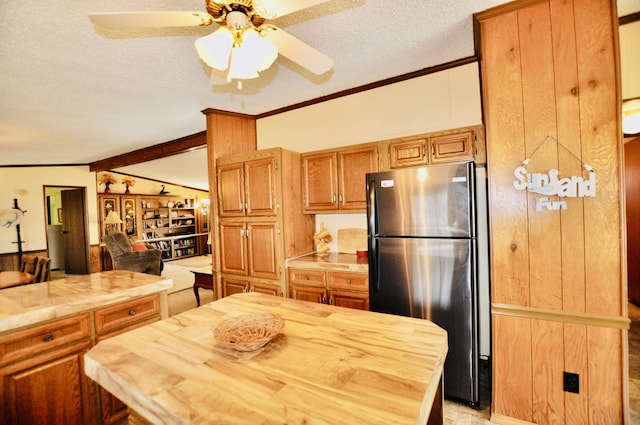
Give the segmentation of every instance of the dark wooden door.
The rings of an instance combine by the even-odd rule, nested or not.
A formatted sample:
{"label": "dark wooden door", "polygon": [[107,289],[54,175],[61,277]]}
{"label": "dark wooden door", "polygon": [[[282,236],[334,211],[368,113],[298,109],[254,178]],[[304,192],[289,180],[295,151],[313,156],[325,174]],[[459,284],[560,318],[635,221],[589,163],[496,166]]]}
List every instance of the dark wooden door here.
{"label": "dark wooden door", "polygon": [[64,254],[64,260],[65,274],[89,274],[89,253],[85,212],[85,193],[83,188],[64,190],[61,192],[63,217],[62,221]]}
{"label": "dark wooden door", "polygon": [[636,260],[640,257],[640,137],[635,140],[625,143],[625,181],[626,203],[627,245],[628,294],[629,300],[635,304],[640,306],[640,262]]}

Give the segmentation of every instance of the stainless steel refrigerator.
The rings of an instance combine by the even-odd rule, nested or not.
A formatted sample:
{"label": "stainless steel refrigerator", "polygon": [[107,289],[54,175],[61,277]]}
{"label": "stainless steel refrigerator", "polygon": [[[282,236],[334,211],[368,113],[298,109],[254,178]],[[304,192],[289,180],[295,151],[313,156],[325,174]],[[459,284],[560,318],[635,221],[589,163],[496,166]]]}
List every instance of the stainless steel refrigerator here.
{"label": "stainless steel refrigerator", "polygon": [[444,368],[444,396],[477,404],[479,400],[478,387],[478,346],[476,284],[476,239],[474,181],[474,164],[470,162],[438,165],[367,174],[368,204],[367,208],[370,306],[372,311],[429,319],[448,332],[449,349]]}

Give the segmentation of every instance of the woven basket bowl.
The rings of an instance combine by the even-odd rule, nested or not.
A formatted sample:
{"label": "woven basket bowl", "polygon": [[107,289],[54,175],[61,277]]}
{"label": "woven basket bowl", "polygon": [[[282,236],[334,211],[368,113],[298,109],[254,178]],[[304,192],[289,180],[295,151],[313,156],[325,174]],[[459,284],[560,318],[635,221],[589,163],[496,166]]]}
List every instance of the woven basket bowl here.
{"label": "woven basket bowl", "polygon": [[254,351],[264,346],[284,328],[284,321],[280,315],[269,313],[252,313],[231,318],[223,321],[213,330],[214,338],[218,343],[226,348],[230,348],[239,351]]}

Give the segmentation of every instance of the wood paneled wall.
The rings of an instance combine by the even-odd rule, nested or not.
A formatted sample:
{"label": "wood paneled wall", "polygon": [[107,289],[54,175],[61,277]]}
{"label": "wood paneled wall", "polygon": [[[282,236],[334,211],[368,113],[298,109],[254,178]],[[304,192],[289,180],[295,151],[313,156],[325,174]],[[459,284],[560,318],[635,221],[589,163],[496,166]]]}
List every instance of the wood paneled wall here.
{"label": "wood paneled wall", "polygon": [[210,221],[209,225],[212,235],[212,266],[214,273],[215,293],[216,297],[220,297],[221,291],[220,274],[221,265],[220,250],[220,239],[218,235],[218,215],[216,169],[216,159],[228,156],[257,150],[257,142],[256,119],[251,116],[226,112],[213,109],[207,109],[203,111],[207,118],[207,135],[210,207],[209,211]]}
{"label": "wood paneled wall", "polygon": [[[490,216],[493,380],[492,420],[498,423],[514,423],[512,419],[539,424],[620,424],[627,417],[626,366],[626,287],[623,275],[623,240],[621,220],[621,147],[616,13],[615,2],[607,0],[522,0],[475,15],[480,48],[484,117],[486,132]],[[592,166],[598,176],[595,198],[550,198],[567,202],[566,210],[536,211],[536,203],[543,195],[514,189],[514,170],[528,158],[527,172],[544,172],[558,168],[560,177],[587,176],[582,163]],[[563,375],[563,371],[579,374],[579,394],[563,391]]]}

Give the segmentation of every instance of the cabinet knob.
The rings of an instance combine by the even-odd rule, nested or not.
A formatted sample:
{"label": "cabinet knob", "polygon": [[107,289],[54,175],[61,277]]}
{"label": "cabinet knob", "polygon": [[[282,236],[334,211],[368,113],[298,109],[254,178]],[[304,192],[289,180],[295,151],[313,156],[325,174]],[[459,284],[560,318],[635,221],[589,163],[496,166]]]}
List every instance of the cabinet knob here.
{"label": "cabinet knob", "polygon": [[129,316],[133,316],[137,313],[136,312],[135,310],[131,310],[128,312]]}
{"label": "cabinet knob", "polygon": [[348,279],[347,282],[347,284],[351,284],[352,283],[351,279]]}
{"label": "cabinet knob", "polygon": [[44,335],[43,340],[43,342],[49,342],[53,340],[54,338],[52,334],[48,333],[49,334]]}

